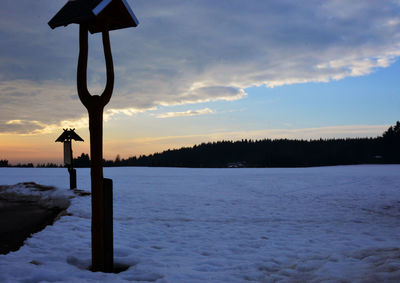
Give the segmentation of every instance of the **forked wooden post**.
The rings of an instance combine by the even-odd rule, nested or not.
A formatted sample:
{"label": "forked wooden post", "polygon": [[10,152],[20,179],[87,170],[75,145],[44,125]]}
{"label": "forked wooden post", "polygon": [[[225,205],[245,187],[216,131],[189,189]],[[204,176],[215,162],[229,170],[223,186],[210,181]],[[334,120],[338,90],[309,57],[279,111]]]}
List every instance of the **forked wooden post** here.
{"label": "forked wooden post", "polygon": [[[126,0],[69,0],[48,23],[52,29],[71,24],[79,24],[79,53],[77,73],[77,85],[79,98],[88,111],[89,117],[90,143],[91,171],[92,215],[92,271],[113,272],[112,205],[112,181],[103,179],[102,163],[103,159],[102,144],[103,138],[103,111],[105,106],[111,99],[114,83],[114,71],[109,36],[109,31],[138,26],[139,22]],[[107,80],[105,89],[101,95],[90,95],[87,86],[88,35],[88,30],[92,33],[102,32],[103,45],[105,57]]]}
{"label": "forked wooden post", "polygon": [[[88,49],[88,28],[87,24],[80,24],[79,39],[79,54],[77,74],[77,85],[79,97],[83,105],[87,108],[89,116],[90,144],[91,172],[92,215],[92,271],[112,271],[113,267],[107,266],[113,263],[113,253],[108,249],[112,248],[112,238],[109,237],[112,226],[106,225],[105,203],[106,201],[103,186],[103,169],[102,165],[103,157],[103,110],[105,106],[110,100],[112,95],[114,80],[113,62],[108,31],[103,31],[102,35],[104,52],[105,56],[107,80],[105,89],[101,95],[90,95],[87,86],[87,71]],[[107,241],[111,241],[111,245]]]}

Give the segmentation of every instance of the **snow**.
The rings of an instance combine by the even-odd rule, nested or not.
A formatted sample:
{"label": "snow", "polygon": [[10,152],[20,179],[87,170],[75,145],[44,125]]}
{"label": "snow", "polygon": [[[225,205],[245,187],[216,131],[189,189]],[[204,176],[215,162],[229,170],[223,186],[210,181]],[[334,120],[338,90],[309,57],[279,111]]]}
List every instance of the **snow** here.
{"label": "snow", "polygon": [[[292,169],[190,169],[168,168],[104,168],[105,177],[114,179],[114,251],[116,263],[131,266],[127,271],[117,274],[94,273],[87,270],[91,262],[90,239],[90,196],[75,196],[71,201],[67,215],[60,218],[55,224],[32,236],[19,251],[0,256],[0,282],[214,282],[400,282],[400,165],[364,165]],[[68,174],[66,169],[18,168],[0,168],[0,184],[7,185],[32,181],[40,184],[56,186],[61,190],[68,191]],[[78,188],[89,191],[90,183],[90,171],[86,169],[77,169]]]}
{"label": "snow", "polygon": [[22,183],[18,183],[14,185],[4,186],[0,187],[0,198],[10,201],[16,200],[17,201],[31,201],[36,203],[43,207],[52,208],[59,208],[63,210],[67,208],[70,204],[70,200],[74,195],[73,191],[69,190],[70,191],[60,189],[55,187],[49,186],[44,187],[32,182],[24,182]]}

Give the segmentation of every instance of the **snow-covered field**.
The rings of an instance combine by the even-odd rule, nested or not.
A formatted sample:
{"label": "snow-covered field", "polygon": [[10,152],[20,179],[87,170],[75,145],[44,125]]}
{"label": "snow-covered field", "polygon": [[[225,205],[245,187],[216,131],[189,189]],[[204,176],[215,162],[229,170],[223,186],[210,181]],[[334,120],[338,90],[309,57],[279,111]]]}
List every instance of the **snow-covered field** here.
{"label": "snow-covered field", "polygon": [[[295,169],[185,169],[163,168],[105,168],[105,176],[114,180],[114,228],[115,262],[131,265],[127,271],[117,274],[94,273],[86,270],[90,263],[90,197],[74,197],[68,210],[69,214],[26,241],[19,251],[0,256],[0,282],[128,282],[132,281],[187,282],[400,282],[400,166],[340,166],[334,167]],[[0,173],[0,185],[29,181],[54,186],[67,191],[68,177],[66,169],[33,169],[1,168]],[[78,169],[78,185],[80,189],[89,190],[89,169]]]}

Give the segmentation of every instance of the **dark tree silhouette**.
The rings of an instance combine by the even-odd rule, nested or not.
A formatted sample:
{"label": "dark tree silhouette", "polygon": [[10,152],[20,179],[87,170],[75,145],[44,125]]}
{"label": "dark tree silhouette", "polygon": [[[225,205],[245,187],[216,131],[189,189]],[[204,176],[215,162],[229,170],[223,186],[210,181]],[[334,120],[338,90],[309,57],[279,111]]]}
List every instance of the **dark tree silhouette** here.
{"label": "dark tree silhouette", "polygon": [[90,167],[90,159],[88,154],[86,154],[82,153],[79,157],[75,158],[74,158],[73,162],[75,167],[78,168],[86,167]]}
{"label": "dark tree silhouette", "polygon": [[8,167],[9,166],[8,161],[9,160],[0,160],[0,167]]}
{"label": "dark tree silhouette", "polygon": [[[394,163],[400,163],[400,121],[390,128],[380,137],[368,138],[327,139],[309,140],[270,139],[258,140],[224,141],[204,143],[198,145],[172,150],[167,150],[163,152],[124,159],[117,155],[114,161],[110,160],[104,161],[104,166],[140,166],[163,167],[195,167],[199,168],[206,167],[210,168],[216,167],[298,167],[359,164]],[[85,166],[90,163],[88,154],[83,154],[73,161]]]}
{"label": "dark tree silhouette", "polygon": [[385,161],[389,163],[396,163],[400,162],[400,123],[398,120],[395,126],[391,126],[388,130],[384,132],[382,138],[383,138],[384,148],[383,154],[385,158]]}

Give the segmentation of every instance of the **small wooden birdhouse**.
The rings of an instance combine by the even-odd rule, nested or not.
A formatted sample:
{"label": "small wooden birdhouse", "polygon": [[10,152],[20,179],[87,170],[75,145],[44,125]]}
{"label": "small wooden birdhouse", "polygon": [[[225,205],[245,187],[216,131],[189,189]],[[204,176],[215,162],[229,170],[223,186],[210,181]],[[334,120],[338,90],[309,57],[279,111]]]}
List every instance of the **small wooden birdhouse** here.
{"label": "small wooden birdhouse", "polygon": [[74,129],[63,129],[64,131],[56,140],[55,142],[63,142],[64,148],[64,164],[68,167],[68,171],[70,175],[70,189],[74,189],[77,187],[76,183],[76,171],[73,167],[73,159],[72,146],[71,142],[72,140],[79,141],[84,141],[79,135],[75,133]]}
{"label": "small wooden birdhouse", "polygon": [[56,140],[55,142],[63,142],[69,140],[69,141],[73,140],[78,141],[84,141],[75,131],[75,129],[63,129],[64,131]]}
{"label": "small wooden birdhouse", "polygon": [[73,23],[78,24],[88,24],[88,28],[91,34],[95,33],[132,27],[136,27],[139,23],[139,22],[128,4],[126,0],[69,0],[64,6],[49,22],[49,26],[53,29],[60,26],[66,26]]}
{"label": "small wooden birdhouse", "polygon": [[72,147],[71,142],[72,140],[79,141],[84,141],[74,130],[76,129],[63,129],[64,131],[56,140],[55,142],[63,142],[64,144],[64,164],[70,166],[72,166]]}

